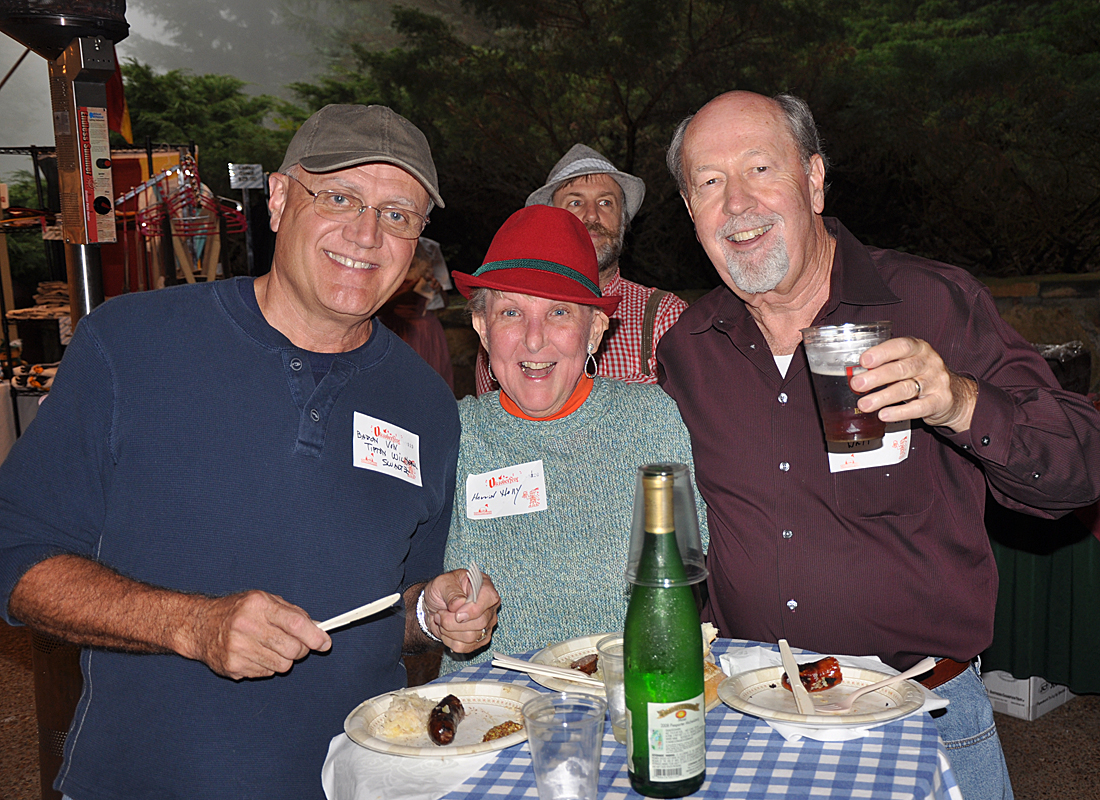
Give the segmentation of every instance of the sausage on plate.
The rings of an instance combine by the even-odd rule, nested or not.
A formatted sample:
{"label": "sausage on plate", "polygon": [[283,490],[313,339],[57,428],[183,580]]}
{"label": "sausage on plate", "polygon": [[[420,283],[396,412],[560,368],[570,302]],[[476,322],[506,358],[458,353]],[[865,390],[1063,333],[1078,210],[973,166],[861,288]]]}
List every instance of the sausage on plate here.
{"label": "sausage on plate", "polygon": [[454,739],[458,724],[465,716],[465,710],[460,700],[453,695],[447,695],[430,712],[428,723],[429,738],[437,745],[449,745]]}
{"label": "sausage on plate", "polygon": [[[843,678],[839,662],[833,656],[828,656],[816,661],[799,666],[799,672],[800,680],[808,692],[824,691],[842,682]],[[790,690],[791,686],[787,675],[784,673],[782,680],[783,687]]]}

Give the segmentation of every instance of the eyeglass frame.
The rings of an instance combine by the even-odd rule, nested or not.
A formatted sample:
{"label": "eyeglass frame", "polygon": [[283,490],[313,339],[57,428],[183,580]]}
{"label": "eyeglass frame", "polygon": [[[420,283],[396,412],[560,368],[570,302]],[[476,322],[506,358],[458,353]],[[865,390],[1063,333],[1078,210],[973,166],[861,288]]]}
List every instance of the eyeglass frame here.
{"label": "eyeglass frame", "polygon": [[[393,205],[380,207],[364,204],[361,199],[348,193],[334,190],[322,190],[318,192],[313,191],[299,179],[288,173],[280,173],[293,180],[301,186],[313,199],[312,205],[315,213],[323,218],[332,221],[348,223],[359,220],[364,212],[368,209],[375,211],[377,224],[388,234],[404,240],[417,240],[430,221],[430,217],[403,207]],[[345,220],[337,219],[323,214],[318,209],[317,202],[322,195],[340,195],[359,204],[354,218],[349,217],[353,207],[348,208],[349,218]],[[381,222],[382,212],[388,210],[394,210],[422,221],[419,232],[412,236],[407,236],[390,231],[385,224]]]}

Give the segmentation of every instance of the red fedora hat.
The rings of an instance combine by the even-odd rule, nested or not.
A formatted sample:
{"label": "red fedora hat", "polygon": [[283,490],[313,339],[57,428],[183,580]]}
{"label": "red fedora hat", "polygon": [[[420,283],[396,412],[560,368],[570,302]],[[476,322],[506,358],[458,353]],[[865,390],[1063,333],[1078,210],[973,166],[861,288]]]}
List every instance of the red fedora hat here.
{"label": "red fedora hat", "polygon": [[521,209],[510,216],[495,235],[481,267],[471,275],[455,271],[451,274],[457,289],[468,299],[472,289],[480,287],[593,306],[611,315],[618,306],[621,298],[617,295],[603,296],[599,287],[597,258],[589,233],[582,222],[569,211],[550,206],[534,205]]}

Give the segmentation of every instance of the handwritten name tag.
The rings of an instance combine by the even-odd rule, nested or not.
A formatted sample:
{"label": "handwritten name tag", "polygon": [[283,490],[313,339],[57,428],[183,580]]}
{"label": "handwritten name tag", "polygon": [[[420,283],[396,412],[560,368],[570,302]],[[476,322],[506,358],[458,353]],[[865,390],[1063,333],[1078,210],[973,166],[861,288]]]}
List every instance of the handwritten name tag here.
{"label": "handwritten name tag", "polygon": [[383,420],[354,412],[353,465],[356,467],[387,474],[418,486],[422,486],[422,479],[418,435]]}
{"label": "handwritten name tag", "polygon": [[856,443],[828,443],[830,472],[835,473],[851,470],[893,465],[905,460],[908,456],[911,436],[910,421],[886,423],[886,433],[883,439]]}
{"label": "handwritten name tag", "polygon": [[466,516],[471,519],[481,519],[531,513],[546,510],[547,502],[543,461],[539,460],[476,475],[469,475],[466,480]]}

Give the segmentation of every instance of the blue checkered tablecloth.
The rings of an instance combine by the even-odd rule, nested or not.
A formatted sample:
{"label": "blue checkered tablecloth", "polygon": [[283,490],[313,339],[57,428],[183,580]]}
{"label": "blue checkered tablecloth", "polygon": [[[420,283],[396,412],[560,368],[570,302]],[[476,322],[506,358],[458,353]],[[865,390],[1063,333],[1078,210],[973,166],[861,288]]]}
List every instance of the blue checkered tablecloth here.
{"label": "blue checkered tablecloth", "polygon": [[[781,798],[869,798],[873,800],[961,800],[961,795],[933,719],[923,713],[875,728],[864,738],[838,743],[807,740],[788,742],[764,722],[721,704],[707,714],[707,779],[695,799],[777,800]],[[456,790],[444,796],[446,800],[465,800],[469,798],[538,798],[529,749],[527,743],[503,750]],[[607,722],[601,761],[599,798],[640,798],[630,787],[626,769],[626,748],[614,740]],[[485,662],[442,677],[440,681],[489,680],[521,684],[547,692],[522,673],[494,668]],[[719,640],[712,647],[716,657],[734,647],[759,646],[754,642]]]}

